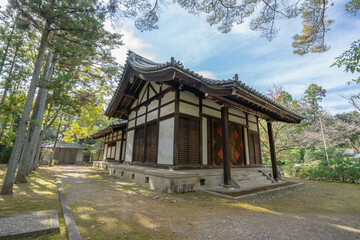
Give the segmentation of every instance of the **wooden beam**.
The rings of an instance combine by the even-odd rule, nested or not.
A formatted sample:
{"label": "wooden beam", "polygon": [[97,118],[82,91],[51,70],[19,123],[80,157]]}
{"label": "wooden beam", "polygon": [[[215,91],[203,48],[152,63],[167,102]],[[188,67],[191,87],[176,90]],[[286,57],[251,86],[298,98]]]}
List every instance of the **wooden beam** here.
{"label": "wooden beam", "polygon": [[270,152],[270,156],[272,165],[273,179],[276,181],[280,180],[279,179],[277,166],[275,150],[275,146],[273,137],[272,124],[269,120],[267,123],[268,133],[269,142]]}
{"label": "wooden beam", "polygon": [[124,93],[124,96],[127,97],[134,99],[136,99],[136,96],[134,94],[130,93]]}
{"label": "wooden beam", "polygon": [[124,130],[121,130],[122,135],[121,138],[120,154],[119,162],[121,162],[119,163],[123,162],[122,157],[123,153],[124,139]]}
{"label": "wooden beam", "polygon": [[119,109],[114,112],[117,114],[122,114],[129,115],[130,114],[130,110],[126,109]]}
{"label": "wooden beam", "polygon": [[224,179],[224,186],[227,187],[231,187],[231,180],[230,161],[230,157],[229,142],[228,123],[229,122],[228,117],[228,107],[222,107],[221,110],[221,118],[222,128],[223,154],[223,159]]}
{"label": "wooden beam", "polygon": [[137,111],[140,107],[145,106],[149,104],[153,101],[159,99],[165,95],[167,93],[171,91],[174,91],[174,89],[170,88],[168,88],[164,90],[158,94],[139,104],[135,107],[132,109],[130,110],[133,111],[133,110]]}

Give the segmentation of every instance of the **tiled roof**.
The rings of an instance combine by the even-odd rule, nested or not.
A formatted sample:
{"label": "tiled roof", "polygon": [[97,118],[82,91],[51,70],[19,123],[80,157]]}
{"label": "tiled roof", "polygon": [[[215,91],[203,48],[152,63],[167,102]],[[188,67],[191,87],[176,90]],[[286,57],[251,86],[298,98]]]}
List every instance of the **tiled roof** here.
{"label": "tiled roof", "polygon": [[115,128],[120,128],[125,127],[127,126],[127,122],[129,121],[120,119],[118,123],[112,124],[105,128],[101,130],[100,130],[94,134],[91,135],[92,138],[96,139],[101,137],[106,134],[106,133],[111,131]]}
{"label": "tiled roof", "polygon": [[[63,142],[59,142],[56,144],[56,148],[61,148],[78,149],[88,149],[84,146],[76,143],[73,144],[70,144]],[[54,146],[54,142],[50,142],[52,143],[45,143],[40,146],[43,148],[52,148]]]}
{"label": "tiled roof", "polygon": [[[170,62],[162,63],[157,63],[141,56],[131,51],[128,51],[128,56],[124,70],[124,74],[129,66],[130,66],[136,71],[140,73],[154,73],[163,71],[169,69],[173,69],[181,72],[189,76],[196,81],[200,83],[204,84],[209,87],[220,87],[224,89],[233,89],[242,91],[255,96],[266,102],[271,105],[276,107],[290,114],[294,117],[298,119],[298,121],[304,119],[302,116],[296,113],[276,102],[242,82],[238,80],[237,73],[233,79],[223,80],[218,80],[207,78],[205,78],[201,75],[185,67],[181,62],[177,61],[172,57]],[[111,101],[107,109],[105,114],[107,115],[114,100],[120,88],[121,83],[123,80],[122,78],[117,89],[117,90],[113,96]]]}

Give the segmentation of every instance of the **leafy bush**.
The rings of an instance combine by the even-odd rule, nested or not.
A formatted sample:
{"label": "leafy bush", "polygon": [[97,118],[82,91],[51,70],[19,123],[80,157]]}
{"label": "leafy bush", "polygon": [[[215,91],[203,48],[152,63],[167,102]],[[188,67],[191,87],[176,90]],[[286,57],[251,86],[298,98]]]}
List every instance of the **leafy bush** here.
{"label": "leafy bush", "polygon": [[341,152],[337,152],[336,150],[332,149],[329,150],[329,155],[331,156],[328,161],[317,151],[313,149],[309,149],[311,150],[307,150],[304,157],[305,163],[298,167],[294,167],[295,171],[290,168],[288,173],[302,178],[307,178],[315,180],[337,181],[354,183],[355,182],[360,181],[360,162],[350,158],[343,156]]}

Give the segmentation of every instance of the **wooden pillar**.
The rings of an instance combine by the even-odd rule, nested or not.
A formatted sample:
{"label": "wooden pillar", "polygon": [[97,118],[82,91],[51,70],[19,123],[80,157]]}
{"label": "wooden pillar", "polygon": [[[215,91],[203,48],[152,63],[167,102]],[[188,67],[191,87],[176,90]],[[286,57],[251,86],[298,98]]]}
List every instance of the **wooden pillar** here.
{"label": "wooden pillar", "polygon": [[223,159],[224,179],[224,186],[227,187],[231,187],[231,180],[230,161],[229,141],[228,126],[228,107],[222,107],[221,110],[221,120],[222,128],[223,154]]}
{"label": "wooden pillar", "polygon": [[119,162],[122,162],[123,149],[124,139],[124,130],[121,130],[121,135],[122,133],[121,140],[120,153]]}
{"label": "wooden pillar", "polygon": [[270,152],[270,156],[272,165],[273,179],[277,181],[278,181],[279,178],[278,173],[276,158],[275,150],[275,146],[273,137],[272,124],[269,120],[267,123],[268,133],[269,142]]}

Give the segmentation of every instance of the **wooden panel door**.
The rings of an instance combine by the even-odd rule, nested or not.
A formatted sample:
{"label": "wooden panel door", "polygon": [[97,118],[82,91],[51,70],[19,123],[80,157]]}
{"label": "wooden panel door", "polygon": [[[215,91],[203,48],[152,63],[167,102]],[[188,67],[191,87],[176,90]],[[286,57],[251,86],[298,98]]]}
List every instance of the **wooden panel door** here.
{"label": "wooden panel door", "polygon": [[158,141],[158,124],[156,121],[155,123],[148,125],[146,128],[145,152],[145,163],[148,163],[155,164],[157,159]]}
{"label": "wooden panel door", "polygon": [[144,138],[144,129],[142,126],[141,128],[135,129],[134,138],[133,157],[133,162],[137,162],[140,163],[143,161],[144,155],[144,147],[145,143]]}
{"label": "wooden panel door", "polygon": [[198,119],[189,118],[181,116],[179,119],[179,132],[178,136],[179,138],[178,145],[179,143],[178,150],[178,165],[200,165],[200,124]]}
{"label": "wooden panel door", "polygon": [[249,129],[249,149],[250,157],[249,155],[250,161],[250,165],[260,165],[262,164],[261,155],[260,143],[259,134],[258,132],[250,131]]}
{"label": "wooden panel door", "polygon": [[[229,135],[229,139],[230,161],[230,166],[238,165],[245,165],[244,152],[244,147],[243,140],[244,142],[243,133],[243,127],[235,124],[229,123],[228,127]],[[212,119],[211,121],[212,137],[211,141],[212,155],[212,166],[223,166],[223,149],[222,132],[222,128],[220,120]]]}

